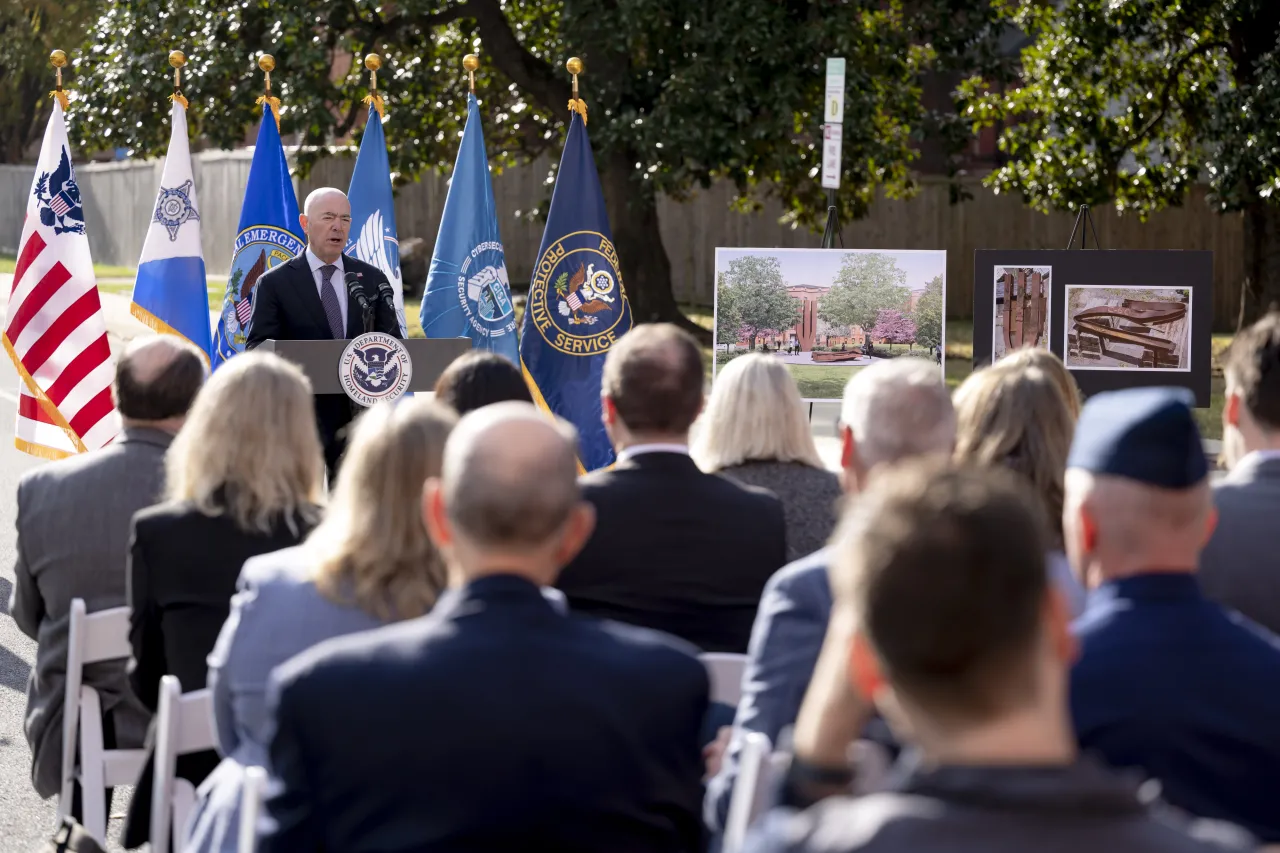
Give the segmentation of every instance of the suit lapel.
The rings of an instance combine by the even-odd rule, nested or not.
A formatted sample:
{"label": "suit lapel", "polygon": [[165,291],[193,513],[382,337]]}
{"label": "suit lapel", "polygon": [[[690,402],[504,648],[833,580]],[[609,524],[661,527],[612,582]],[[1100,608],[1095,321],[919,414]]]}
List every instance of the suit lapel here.
{"label": "suit lapel", "polygon": [[295,278],[299,297],[302,301],[313,320],[322,329],[329,333],[329,323],[319,296],[314,275],[311,270],[304,252],[289,262],[295,271]]}

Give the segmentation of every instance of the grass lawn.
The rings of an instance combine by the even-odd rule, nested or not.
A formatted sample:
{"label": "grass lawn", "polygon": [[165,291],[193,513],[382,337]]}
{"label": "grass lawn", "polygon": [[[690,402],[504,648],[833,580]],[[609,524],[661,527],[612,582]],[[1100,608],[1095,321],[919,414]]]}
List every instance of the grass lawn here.
{"label": "grass lawn", "polygon": [[[108,265],[93,264],[95,275],[99,278],[134,277],[136,271],[132,268]],[[7,255],[0,255],[0,274],[13,274],[16,269],[16,257]]]}

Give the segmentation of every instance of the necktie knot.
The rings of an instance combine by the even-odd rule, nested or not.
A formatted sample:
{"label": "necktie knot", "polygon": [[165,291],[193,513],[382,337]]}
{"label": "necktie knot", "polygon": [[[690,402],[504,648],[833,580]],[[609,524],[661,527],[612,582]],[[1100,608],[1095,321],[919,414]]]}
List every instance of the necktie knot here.
{"label": "necktie knot", "polygon": [[337,267],[333,264],[326,264],[321,268],[324,280],[327,283],[331,281],[333,273],[336,271]]}
{"label": "necktie knot", "polygon": [[336,286],[331,279],[337,268],[335,264],[328,264],[321,267],[322,279],[321,294],[321,301],[334,339],[340,339],[344,337],[344,331],[339,297]]}

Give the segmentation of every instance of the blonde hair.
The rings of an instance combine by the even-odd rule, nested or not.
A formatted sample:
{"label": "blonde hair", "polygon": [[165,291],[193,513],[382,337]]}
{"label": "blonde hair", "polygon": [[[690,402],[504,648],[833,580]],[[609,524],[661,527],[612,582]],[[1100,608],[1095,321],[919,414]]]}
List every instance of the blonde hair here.
{"label": "blonde hair", "polygon": [[752,460],[798,462],[817,468],[823,467],[810,431],[807,415],[797,387],[785,365],[772,357],[755,353],[737,357],[726,365],[717,377],[700,425],[700,430],[691,455],[705,472],[714,472]]}
{"label": "blonde hair", "polygon": [[458,418],[447,406],[416,397],[399,404],[379,403],[359,417],[325,517],[305,543],[316,561],[316,587],[333,602],[356,607],[385,622],[416,617],[429,612],[447,583],[444,562],[430,541],[421,516],[421,497],[426,479],[440,475],[445,443]]}
{"label": "blonde hair", "polygon": [[271,533],[273,522],[282,519],[297,534],[296,518],[312,524],[318,516],[323,473],[322,449],[316,426],[312,386],[300,369],[274,354],[249,352],[236,356],[218,369],[199,392],[186,420],[166,455],[167,498],[190,503],[208,516],[229,515],[242,530]]}
{"label": "blonde hair", "polygon": [[1078,385],[1061,359],[1050,351],[1039,347],[1024,346],[1014,350],[1001,359],[999,363],[1017,367],[1037,367],[1045,371],[1062,393],[1067,404],[1073,422],[1078,419],[1082,406],[1081,396]]}
{"label": "blonde hair", "polygon": [[1067,400],[1048,372],[1039,367],[1001,360],[997,365],[975,372],[956,390],[954,400],[957,416],[956,460],[986,465],[1002,465],[1024,476],[1041,499],[1049,529],[1054,532],[1054,547],[1061,547],[1065,467],[1074,431],[1074,422]]}

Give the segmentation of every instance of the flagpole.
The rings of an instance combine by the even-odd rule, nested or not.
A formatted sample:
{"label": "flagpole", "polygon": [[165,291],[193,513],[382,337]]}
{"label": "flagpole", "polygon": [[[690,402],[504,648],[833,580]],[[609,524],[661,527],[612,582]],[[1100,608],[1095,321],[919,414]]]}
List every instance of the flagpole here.
{"label": "flagpole", "polygon": [[587,108],[585,102],[579,98],[578,75],[584,72],[584,62],[578,57],[571,57],[566,63],[566,69],[572,76],[572,97],[569,102],[568,107],[571,111],[579,113],[585,126],[587,122]]}
{"label": "flagpole", "polygon": [[183,95],[181,89],[181,70],[185,65],[187,60],[183,52],[179,50],[172,50],[169,55],[168,60],[170,64],[174,69],[174,88],[173,92],[169,97],[170,101],[179,103],[186,110],[189,105],[188,101]]}
{"label": "flagpole", "polygon": [[56,83],[55,90],[50,93],[50,97],[55,97],[65,112],[69,107],[69,99],[63,88],[62,70],[67,64],[67,54],[63,51],[59,49],[54,49],[50,55],[50,60],[56,72]]}
{"label": "flagpole", "polygon": [[377,54],[371,53],[366,55],[363,61],[364,67],[371,72],[370,94],[363,99],[363,103],[370,106],[376,111],[381,119],[385,120],[385,102],[383,98],[377,91],[377,72],[382,66],[382,58]]}
{"label": "flagpole", "polygon": [[263,54],[258,61],[258,66],[265,74],[265,93],[256,100],[257,105],[269,104],[275,119],[278,132],[280,128],[280,110],[281,102],[279,98],[272,95],[271,86],[271,72],[276,68],[274,57],[269,54]]}
{"label": "flagpole", "polygon": [[475,72],[479,67],[480,62],[477,54],[467,54],[463,60],[463,67],[467,70],[469,78],[469,93],[475,95]]}

